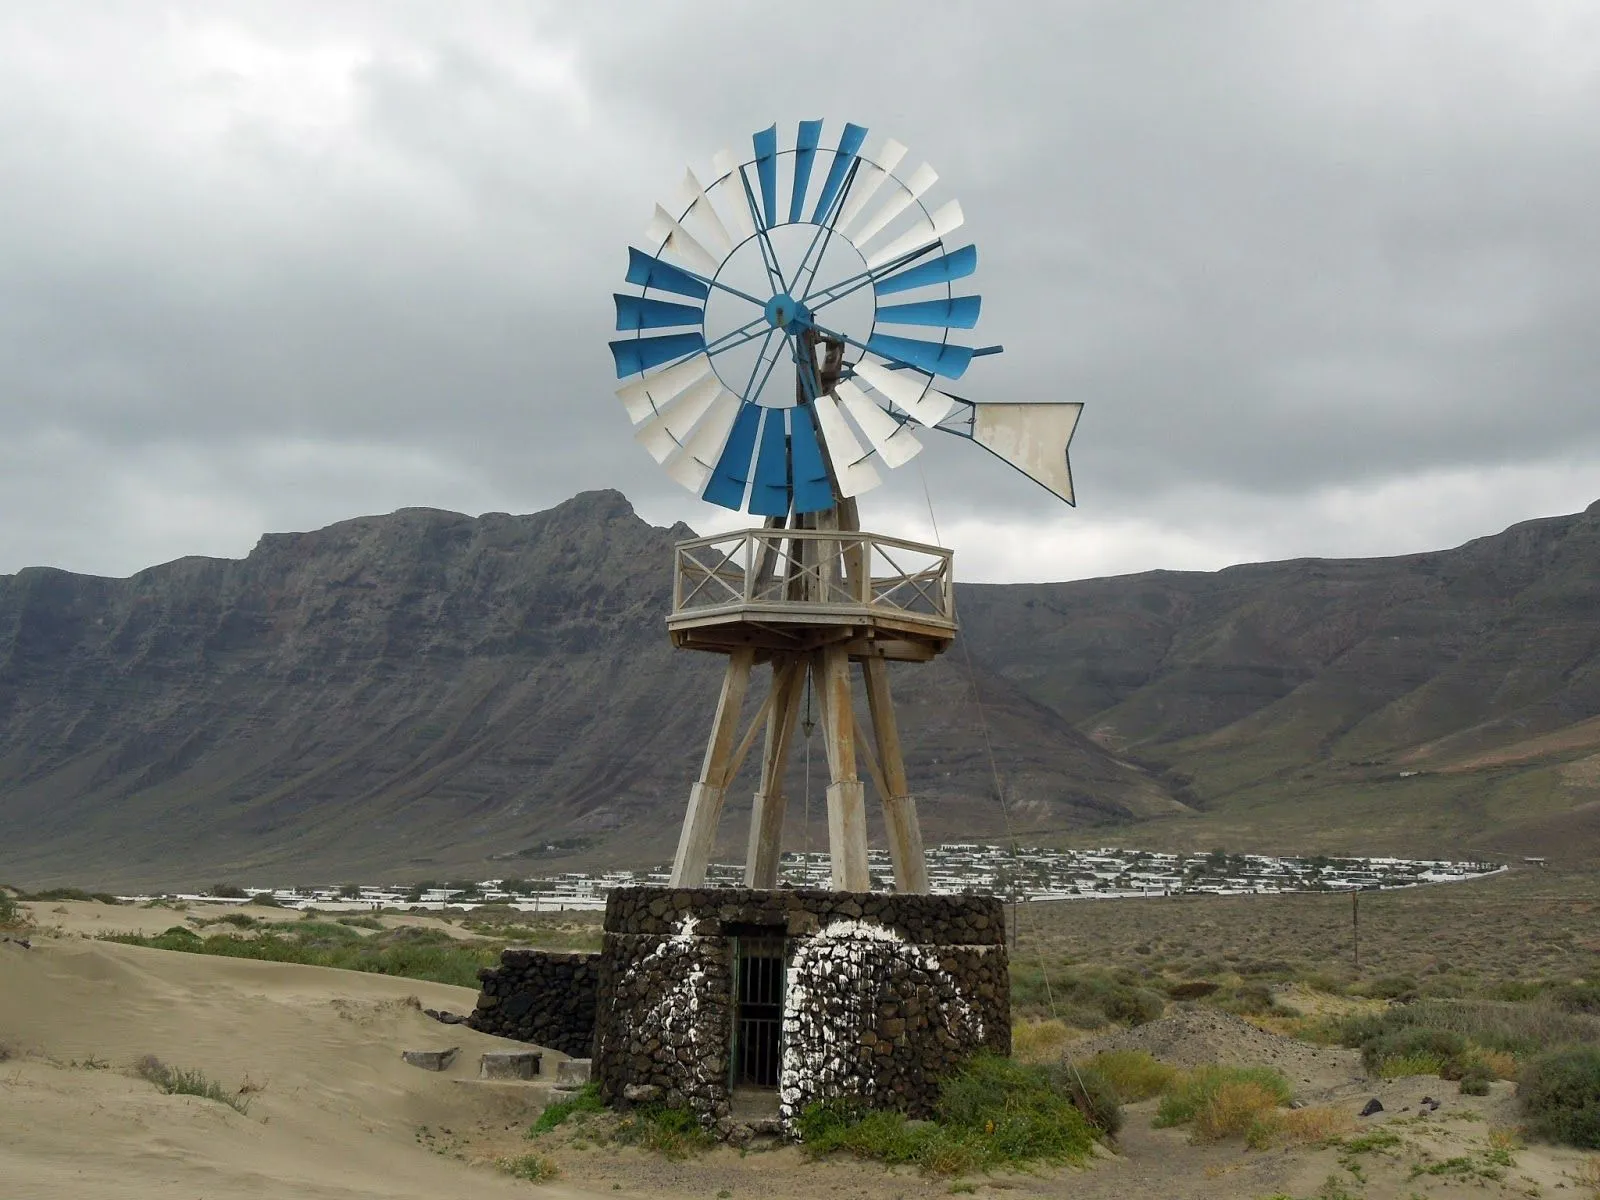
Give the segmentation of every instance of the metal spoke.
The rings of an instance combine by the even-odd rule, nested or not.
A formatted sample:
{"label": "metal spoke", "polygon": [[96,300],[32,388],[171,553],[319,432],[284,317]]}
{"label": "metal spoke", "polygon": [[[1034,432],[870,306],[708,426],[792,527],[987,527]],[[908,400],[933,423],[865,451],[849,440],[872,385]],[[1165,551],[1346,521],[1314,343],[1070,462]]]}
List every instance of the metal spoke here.
{"label": "metal spoke", "polygon": [[[814,311],[824,307],[876,281],[889,275],[939,247],[941,243],[936,241],[926,246],[910,252],[878,268],[871,268],[847,277],[822,289],[808,291],[803,299],[809,302],[812,296],[824,296],[828,297],[808,306]],[[842,288],[848,289],[837,295],[828,295]]]}
{"label": "metal spoke", "polygon": [[[761,369],[762,364],[765,359],[773,335],[779,332],[775,327],[769,327],[765,334],[765,339],[749,377],[741,399],[751,399],[756,393],[751,390],[754,385],[757,374]],[[774,364],[781,355],[775,355]]]}
{"label": "metal spoke", "polygon": [[763,316],[723,335],[707,344],[704,351],[707,355],[715,355],[748,343],[765,334],[771,327]]}
{"label": "metal spoke", "polygon": [[807,289],[814,281],[834,232],[837,219],[856,177],[860,162],[859,155],[852,164],[843,185],[832,203],[828,212],[820,223],[805,254],[796,268],[794,278],[790,280],[785,290],[792,296],[811,259],[812,252],[817,248],[818,239],[822,238],[822,247],[811,270],[811,277]]}

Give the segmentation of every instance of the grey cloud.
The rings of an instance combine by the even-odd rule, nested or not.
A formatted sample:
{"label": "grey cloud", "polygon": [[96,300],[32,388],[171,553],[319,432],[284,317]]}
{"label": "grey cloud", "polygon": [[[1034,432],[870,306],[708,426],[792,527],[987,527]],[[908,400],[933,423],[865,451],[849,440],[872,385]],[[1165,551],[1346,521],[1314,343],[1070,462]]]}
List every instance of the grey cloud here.
{"label": "grey cloud", "polygon": [[[802,15],[714,3],[444,8],[429,5],[190,7],[162,25],[120,5],[41,6],[0,29],[0,435],[12,449],[0,497],[46,519],[0,521],[0,572],[45,559],[114,572],[185,552],[242,553],[257,532],[409,503],[513,509],[553,504],[581,487],[618,486],[657,519],[726,520],[675,490],[630,439],[604,345],[626,249],[683,169],[773,120],[854,119],[897,137],[937,166],[982,252],[983,340],[1006,344],[956,388],[975,399],[1082,399],[1090,404],[1073,453],[1083,507],[1070,513],[975,449],[936,438],[918,473],[902,470],[873,502],[885,513],[916,512],[927,477],[942,512],[1052,532],[1081,526],[1089,543],[1123,519],[1147,522],[1148,544],[1296,554],[1295,529],[1323,528],[1328,494],[1415,484],[1418,509],[1366,545],[1442,534],[1423,510],[1428,481],[1463,471],[1527,481],[1542,463],[1572,484],[1570,501],[1525,486],[1459,518],[1504,523],[1558,504],[1600,495],[1600,268],[1600,99],[1592,85],[1600,49],[1558,5],[1185,5],[1109,2],[1068,4],[815,4]],[[135,532],[120,531],[108,478],[215,512],[161,536],[162,500]],[[1205,495],[1261,540],[1223,538],[1197,511]],[[281,446],[325,447],[318,469],[287,465]]]}

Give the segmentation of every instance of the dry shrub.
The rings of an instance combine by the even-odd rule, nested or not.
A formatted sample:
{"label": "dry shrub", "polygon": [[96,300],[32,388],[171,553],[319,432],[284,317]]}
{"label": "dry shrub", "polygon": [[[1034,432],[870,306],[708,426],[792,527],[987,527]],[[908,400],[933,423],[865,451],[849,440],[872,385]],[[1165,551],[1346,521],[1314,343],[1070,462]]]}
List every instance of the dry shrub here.
{"label": "dry shrub", "polygon": [[1279,1110],[1280,1135],[1285,1141],[1297,1144],[1322,1144],[1350,1132],[1355,1126],[1355,1120],[1347,1110],[1330,1106],[1309,1106],[1298,1110]]}
{"label": "dry shrub", "polygon": [[1515,1079],[1518,1071],[1518,1063],[1515,1055],[1507,1051],[1487,1049],[1476,1049],[1472,1056],[1497,1079],[1508,1080]]}
{"label": "dry shrub", "polygon": [[1491,1148],[1497,1150],[1513,1151],[1525,1149],[1525,1141],[1519,1129],[1513,1126],[1495,1126],[1487,1130],[1486,1141]]}
{"label": "dry shrub", "polygon": [[1058,1058],[1060,1049],[1071,1039],[1071,1032],[1063,1021],[1053,1019],[1041,1020],[1025,1020],[1015,1026],[1012,1032],[1012,1043],[1013,1057],[1020,1061],[1030,1063],[1044,1063]]}
{"label": "dry shrub", "polygon": [[1263,1115],[1277,1109],[1278,1097],[1264,1085],[1251,1080],[1242,1080],[1222,1084],[1204,1105],[1200,1107],[1194,1118],[1192,1140],[1196,1142],[1216,1141],[1235,1136],[1245,1136]]}
{"label": "dry shrub", "polygon": [[1600,1200],[1600,1156],[1591,1156],[1582,1161],[1573,1172],[1573,1178],[1580,1189],[1588,1189],[1593,1200]]}

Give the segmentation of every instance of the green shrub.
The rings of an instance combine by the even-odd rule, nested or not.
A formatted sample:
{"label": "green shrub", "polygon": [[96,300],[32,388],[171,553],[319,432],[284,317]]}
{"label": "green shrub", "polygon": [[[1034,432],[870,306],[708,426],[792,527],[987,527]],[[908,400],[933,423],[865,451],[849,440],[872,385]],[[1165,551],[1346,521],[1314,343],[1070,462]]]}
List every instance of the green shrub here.
{"label": "green shrub", "polygon": [[408,927],[368,936],[344,925],[316,920],[302,920],[266,928],[252,938],[220,933],[199,939],[192,931],[177,926],[156,937],[127,934],[108,935],[108,941],[165,949],[268,961],[299,963],[422,979],[478,989],[477,969],[498,964],[499,948],[493,944],[456,941],[443,931]]}
{"label": "green shrub", "polygon": [[[1369,1038],[1361,1046],[1364,1064],[1368,1070],[1391,1077],[1403,1074],[1441,1073],[1465,1055],[1467,1047],[1466,1039],[1458,1032],[1447,1029],[1412,1026],[1404,1027]],[[1400,1064],[1411,1066],[1422,1065],[1418,1070],[1402,1070]]]}
{"label": "green shrub", "polygon": [[1114,1138],[1120,1131],[1124,1122],[1118,1091],[1105,1076],[1087,1065],[1080,1066],[1069,1063],[1059,1063],[1050,1068],[1052,1082],[1058,1090],[1068,1098],[1090,1126],[1105,1138]]}
{"label": "green shrub", "polygon": [[714,1140],[701,1124],[699,1119],[691,1110],[661,1105],[646,1105],[635,1109],[618,1122],[615,1132],[616,1139],[626,1144],[635,1144],[658,1153],[673,1161],[679,1161],[711,1147]]}
{"label": "green shrub", "polygon": [[1123,986],[1109,995],[1104,1006],[1105,1015],[1111,1020],[1137,1026],[1148,1023],[1161,1017],[1165,1008],[1165,999],[1160,993],[1148,988]]}
{"label": "green shrub", "polygon": [[915,1163],[931,1174],[954,1175],[991,1167],[1083,1161],[1094,1143],[1095,1131],[1068,1094],[1054,1084],[1050,1070],[981,1054],[943,1084],[936,1122],[909,1124],[899,1113],[869,1112],[838,1102],[811,1104],[797,1117],[797,1131],[810,1154],[842,1150],[891,1163]]}
{"label": "green shrub", "polygon": [[1463,1095],[1484,1096],[1489,1094],[1491,1084],[1496,1076],[1485,1064],[1474,1062],[1465,1069],[1460,1078],[1460,1090]]}
{"label": "green shrub", "polygon": [[1408,1030],[1425,1030],[1455,1035],[1476,1047],[1522,1056],[1534,1055],[1551,1046],[1573,1043],[1600,1043],[1600,1016],[1563,1011],[1545,998],[1528,1004],[1479,1000],[1459,1001],[1421,1001],[1375,1014],[1346,1019],[1339,1028],[1339,1040],[1343,1045],[1361,1048],[1370,1068],[1383,1056],[1419,1051],[1433,1052],[1448,1061],[1441,1064],[1446,1071],[1456,1071],[1460,1054],[1455,1042],[1430,1044],[1410,1043],[1398,1048],[1394,1042],[1377,1043]]}
{"label": "green shrub", "polygon": [[1417,998],[1418,992],[1418,984],[1415,978],[1408,976],[1391,976],[1374,979],[1368,982],[1360,990],[1373,998],[1407,1001]]}
{"label": "green shrub", "polygon": [[23,910],[10,892],[0,888],[0,930],[20,928],[24,923]]}
{"label": "green shrub", "polygon": [[1550,999],[1557,1007],[1568,1013],[1580,1013],[1600,1015],[1600,983],[1586,982],[1567,984],[1551,990]]}
{"label": "green shrub", "polygon": [[573,1096],[547,1105],[527,1132],[530,1137],[555,1129],[573,1117],[603,1111],[605,1107],[595,1083],[587,1084]]}
{"label": "green shrub", "polygon": [[257,906],[265,907],[282,908],[283,906],[275,897],[271,892],[261,892],[254,895],[250,898],[250,903]]}
{"label": "green shrub", "polygon": [[1533,1132],[1546,1138],[1586,1149],[1600,1149],[1600,1045],[1582,1045],[1550,1051],[1531,1060],[1523,1068],[1518,1080],[1518,1097]]}
{"label": "green shrub", "polygon": [[1224,1088],[1248,1084],[1257,1085],[1279,1104],[1287,1104],[1292,1096],[1292,1090],[1286,1078],[1275,1069],[1263,1067],[1226,1067],[1210,1065],[1181,1073],[1174,1078],[1161,1100],[1154,1123],[1158,1127],[1182,1125],[1194,1121],[1204,1107],[1211,1103]]}
{"label": "green shrub", "polygon": [[1211,980],[1186,980],[1171,982],[1165,985],[1165,989],[1170,999],[1177,1001],[1192,1001],[1202,999],[1216,993],[1221,985]]}

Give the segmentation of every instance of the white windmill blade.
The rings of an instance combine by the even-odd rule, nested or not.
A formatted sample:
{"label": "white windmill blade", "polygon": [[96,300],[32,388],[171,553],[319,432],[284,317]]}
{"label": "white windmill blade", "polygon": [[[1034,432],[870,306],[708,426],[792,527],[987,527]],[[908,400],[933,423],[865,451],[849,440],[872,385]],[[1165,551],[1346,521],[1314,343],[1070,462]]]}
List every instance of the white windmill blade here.
{"label": "white windmill blade", "polygon": [[684,443],[699,420],[724,390],[720,380],[713,372],[676,395],[662,407],[656,416],[643,424],[635,434],[635,439],[648,450],[658,463],[663,462]]}
{"label": "white windmill blade", "polygon": [[670,252],[692,268],[707,276],[714,276],[720,264],[692,235],[658,203],[654,217],[647,228],[646,235],[653,243],[661,245],[664,252]]}
{"label": "white windmill blade", "polygon": [[719,198],[728,208],[734,225],[742,241],[755,235],[756,231],[749,208],[738,163],[730,150],[724,149],[713,156],[713,166],[719,177],[711,190],[720,192]]}
{"label": "white windmill blade", "polygon": [[851,240],[859,247],[870,241],[938,181],[938,175],[929,164],[924,163],[915,171],[860,229],[851,234]]}
{"label": "white windmill blade", "polygon": [[733,393],[723,390],[716,398],[680,449],[663,464],[668,475],[691,492],[699,494],[710,480],[716,462],[739,411],[740,401]]}
{"label": "white windmill blade", "polygon": [[923,449],[923,445],[908,426],[896,420],[873,402],[849,380],[840,380],[834,391],[843,402],[845,408],[860,427],[884,463],[892,469],[905,464]]}
{"label": "white windmill blade", "polygon": [[660,411],[669,400],[691,384],[712,371],[712,365],[708,355],[700,354],[662,370],[651,376],[634,380],[620,388],[616,394],[623,402],[630,419],[635,425]]}
{"label": "white windmill blade", "polygon": [[832,460],[840,494],[847,497],[861,494],[881,484],[882,478],[872,465],[845,419],[833,394],[825,394],[817,398],[814,406],[825,444],[828,457]]}
{"label": "white windmill blade", "polygon": [[893,139],[888,139],[874,160],[862,159],[847,201],[841,210],[835,227],[839,233],[846,234],[851,223],[857,218],[888,176],[894,171],[907,152],[907,148]]}
{"label": "white windmill blade", "polygon": [[948,396],[931,387],[932,376],[913,369],[893,371],[879,364],[863,359],[853,368],[858,376],[921,424],[931,428],[948,416],[956,402]]}
{"label": "white windmill blade", "polygon": [[701,230],[708,235],[707,239],[719,258],[724,258],[733,251],[733,243],[716,209],[691,168],[687,168],[680,189],[680,209],[684,214],[683,221],[698,217]]}
{"label": "white windmill blade", "polygon": [[951,200],[932,215],[930,228],[920,225],[869,256],[866,261],[869,269],[874,269],[946,236],[964,224],[964,215],[957,200]]}
{"label": "white windmill blade", "polygon": [[1070,504],[1076,503],[1067,450],[1084,405],[1074,402],[1056,403],[975,403],[972,439]]}

